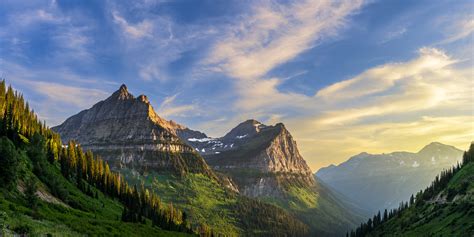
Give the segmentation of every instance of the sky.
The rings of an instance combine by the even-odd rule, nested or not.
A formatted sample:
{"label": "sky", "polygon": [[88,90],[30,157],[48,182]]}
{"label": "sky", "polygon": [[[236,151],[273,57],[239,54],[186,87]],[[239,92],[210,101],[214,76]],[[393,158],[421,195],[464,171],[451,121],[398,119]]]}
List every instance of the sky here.
{"label": "sky", "polygon": [[404,150],[415,152],[431,142],[436,141],[466,149],[474,137],[474,1],[422,0],[418,1],[400,0],[290,0],[260,1],[248,0],[204,1],[186,0],[90,1],[79,0],[51,1],[2,0],[0,4],[0,68],[0,76],[22,93],[40,117],[52,126],[106,98],[124,82],[132,94],[146,94],[159,115],[218,138],[244,120],[252,118],[267,124],[283,122],[292,134],[303,156],[313,171],[331,164],[338,164],[361,152],[380,153]]}

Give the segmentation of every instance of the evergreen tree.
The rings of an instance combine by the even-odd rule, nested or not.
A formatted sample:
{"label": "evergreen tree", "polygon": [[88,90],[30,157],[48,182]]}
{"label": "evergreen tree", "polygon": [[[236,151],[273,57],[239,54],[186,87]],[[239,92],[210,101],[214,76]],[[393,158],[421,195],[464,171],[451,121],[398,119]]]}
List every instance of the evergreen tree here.
{"label": "evergreen tree", "polygon": [[37,209],[38,199],[36,192],[37,192],[37,184],[35,180],[31,177],[26,182],[25,194],[27,202],[30,208],[31,208],[34,210],[36,210]]}
{"label": "evergreen tree", "polygon": [[20,155],[18,153],[12,141],[6,137],[1,137],[0,140],[0,184],[8,189],[12,189],[16,184],[18,176],[19,160]]}

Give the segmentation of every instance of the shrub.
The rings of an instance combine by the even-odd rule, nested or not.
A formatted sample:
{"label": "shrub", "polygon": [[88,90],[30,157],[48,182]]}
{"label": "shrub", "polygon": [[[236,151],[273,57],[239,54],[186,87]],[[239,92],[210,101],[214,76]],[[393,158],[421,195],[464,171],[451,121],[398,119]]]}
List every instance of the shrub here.
{"label": "shrub", "polygon": [[30,235],[32,233],[32,229],[31,226],[30,226],[26,224],[21,224],[21,225],[14,227],[13,230],[15,233],[22,235]]}

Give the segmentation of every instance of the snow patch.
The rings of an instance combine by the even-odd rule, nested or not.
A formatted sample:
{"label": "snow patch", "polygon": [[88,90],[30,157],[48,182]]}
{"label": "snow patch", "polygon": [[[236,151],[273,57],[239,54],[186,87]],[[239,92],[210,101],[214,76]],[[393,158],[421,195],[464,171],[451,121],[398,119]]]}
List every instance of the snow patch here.
{"label": "snow patch", "polygon": [[188,138],[188,141],[193,142],[201,142],[201,143],[205,142],[209,142],[215,140],[212,138],[200,138],[202,139],[196,138]]}
{"label": "snow patch", "polygon": [[241,139],[247,137],[248,134],[244,134],[246,135],[236,136],[237,139]]}

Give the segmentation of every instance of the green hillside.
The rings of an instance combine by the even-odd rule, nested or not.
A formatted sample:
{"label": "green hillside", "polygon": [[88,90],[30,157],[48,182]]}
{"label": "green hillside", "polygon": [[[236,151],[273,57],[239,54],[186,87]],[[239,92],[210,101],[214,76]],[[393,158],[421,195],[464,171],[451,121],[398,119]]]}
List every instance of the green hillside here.
{"label": "green hillside", "polygon": [[[45,162],[50,170],[54,175],[56,185],[62,187],[67,196],[66,202],[52,195],[50,188],[33,173],[33,167],[31,159],[25,155],[25,150],[15,148],[19,153],[20,170],[17,185],[10,190],[3,185],[0,188],[0,225],[5,236],[13,236],[13,234],[27,234],[33,236],[45,235],[62,236],[102,235],[113,236],[188,236],[189,234],[165,231],[151,225],[149,219],[142,223],[129,223],[121,221],[123,206],[120,202],[108,197],[97,189],[92,187],[91,195],[85,194],[69,181],[62,176],[58,166]],[[14,147],[12,142],[3,136],[0,140],[2,152],[7,147]],[[37,190],[35,197],[28,193],[28,186],[36,182]]]}
{"label": "green hillside", "polygon": [[450,170],[445,171],[433,181],[432,185],[422,192],[421,191],[407,203],[402,203],[398,210],[393,210],[388,214],[383,217],[378,216],[361,225],[356,231],[351,233],[351,236],[463,236],[470,237],[474,235],[474,144],[471,144],[469,151],[465,152],[462,165],[458,165]]}
{"label": "green hillside", "polygon": [[110,171],[108,164],[90,152],[84,153],[79,145],[71,141],[66,147],[61,144],[59,135],[50,130],[45,124],[41,123],[20,94],[11,88],[6,88],[3,80],[0,84],[0,226],[1,236],[23,235],[34,236],[44,235],[71,236],[97,235],[106,236],[183,236],[198,232],[209,236],[211,231],[191,227],[187,221],[186,214],[170,205],[163,204],[157,195],[142,188],[132,187],[117,174]]}
{"label": "green hillside", "polygon": [[344,204],[338,200],[332,192],[316,180],[316,184],[313,186],[299,185],[287,182],[285,186],[284,198],[273,198],[267,197],[261,198],[262,201],[273,204],[284,209],[293,214],[309,226],[311,235],[322,236],[327,236],[342,235],[355,226],[364,218],[358,214],[351,210]]}
{"label": "green hillside", "polygon": [[131,183],[143,184],[158,193],[164,202],[172,203],[187,213],[191,222],[203,223],[210,227],[214,233],[229,236],[306,236],[309,230],[307,225],[304,224],[292,215],[279,207],[256,200],[244,197],[237,194],[224,188],[216,181],[202,174],[196,174],[190,173],[182,177],[164,173],[148,172],[144,174],[140,174],[124,168],[121,172]]}

